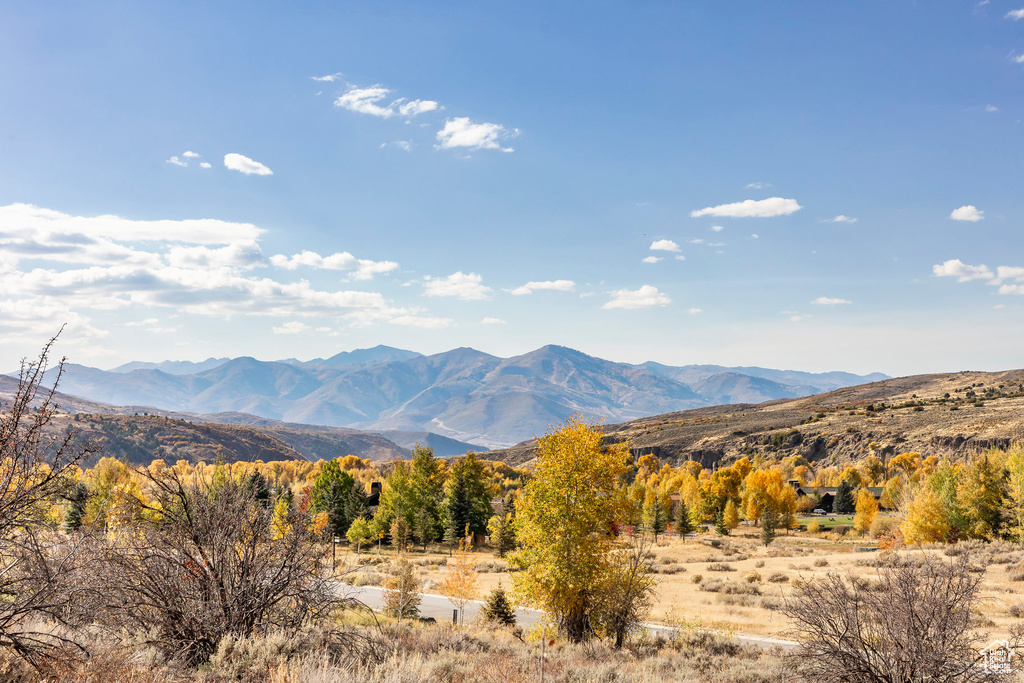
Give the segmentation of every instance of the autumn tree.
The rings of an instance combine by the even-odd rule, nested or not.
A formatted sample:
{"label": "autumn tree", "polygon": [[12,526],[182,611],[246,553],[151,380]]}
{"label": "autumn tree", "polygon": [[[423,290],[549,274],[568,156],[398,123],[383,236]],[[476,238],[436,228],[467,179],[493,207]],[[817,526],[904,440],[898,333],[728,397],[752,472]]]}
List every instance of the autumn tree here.
{"label": "autumn tree", "polygon": [[357,518],[350,526],[346,534],[346,537],[350,543],[356,546],[356,551],[358,556],[363,544],[367,544],[375,538],[374,532],[369,522],[363,518]]}
{"label": "autumn tree", "polygon": [[455,605],[459,614],[459,624],[463,623],[465,605],[476,597],[478,581],[469,550],[470,544],[464,539],[455,555],[454,560],[448,563],[445,575],[438,587],[439,592]]}
{"label": "autumn tree", "polygon": [[648,489],[645,498],[643,508],[643,523],[645,529],[654,535],[655,543],[660,534],[666,531],[668,522],[668,518],[663,505],[654,489]]}
{"label": "autumn tree", "polygon": [[606,585],[609,568],[609,554],[614,550],[614,540],[610,532],[616,518],[616,493],[628,459],[628,445],[624,443],[601,447],[601,434],[578,418],[570,418],[561,429],[550,432],[538,441],[534,478],[525,485],[516,512],[515,532],[521,548],[509,555],[510,566],[519,570],[512,575],[515,592],[522,600],[544,609],[555,618],[570,641],[579,642],[589,639],[594,631],[589,616],[598,603],[600,587]]}
{"label": "autumn tree", "polygon": [[506,554],[512,551],[516,547],[515,524],[515,504],[513,494],[511,493],[504,498],[502,510],[491,518],[488,524],[488,532],[492,546],[500,557],[504,558]]}
{"label": "autumn tree", "polygon": [[627,634],[641,624],[650,610],[655,586],[654,571],[651,563],[653,540],[648,534],[635,534],[620,540],[607,558],[607,566],[602,582],[595,593],[596,603],[591,619],[593,625],[601,635],[612,637],[615,648],[621,648]]}
{"label": "autumn tree", "polygon": [[993,451],[985,454],[975,460],[964,472],[960,489],[962,502],[969,519],[969,534],[976,538],[995,539],[1003,528],[1003,509],[1005,485],[1003,469],[995,461],[1002,456],[999,452]]}
{"label": "autumn tree", "polygon": [[726,528],[730,531],[738,527],[740,519],[738,509],[736,503],[731,499],[729,499],[723,508],[722,517],[723,522]]}
{"label": "autumn tree", "polygon": [[877,502],[872,494],[866,488],[862,488],[857,491],[855,514],[853,525],[855,529],[863,534],[869,530],[879,510]]}
{"label": "autumn tree", "polygon": [[907,508],[906,514],[900,528],[907,544],[918,544],[943,541],[947,535],[949,528],[939,496],[927,482],[922,482],[918,487]]}

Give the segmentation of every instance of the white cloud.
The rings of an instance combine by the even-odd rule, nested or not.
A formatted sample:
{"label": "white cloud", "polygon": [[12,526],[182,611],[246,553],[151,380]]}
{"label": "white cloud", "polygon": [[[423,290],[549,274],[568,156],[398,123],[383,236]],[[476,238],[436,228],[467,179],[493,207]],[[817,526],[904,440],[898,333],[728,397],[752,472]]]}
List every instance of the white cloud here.
{"label": "white cloud", "polygon": [[643,257],[642,262],[646,264],[654,264],[664,260],[660,257],[654,256],[648,256],[644,258]]}
{"label": "white cloud", "polygon": [[448,327],[453,323],[452,319],[418,315],[403,315],[392,318],[386,322],[393,324],[412,327],[417,327],[423,329],[440,329]]}
{"label": "white cloud", "polygon": [[787,199],[779,197],[772,197],[761,200],[747,200],[740,202],[709,207],[691,212],[691,217],[699,217],[707,215],[725,217],[772,217],[792,214],[802,208],[795,199]]}
{"label": "white cloud", "polygon": [[724,226],[716,225],[709,228],[713,231],[716,232],[720,232],[724,230]]}
{"label": "white cloud", "polygon": [[857,222],[857,218],[844,215],[840,214],[831,219],[830,218],[830,222],[837,223],[849,223],[851,224]]}
{"label": "white cloud", "polygon": [[988,112],[992,113],[997,112],[999,111],[998,107],[990,104],[985,107],[985,111]]}
{"label": "white cloud", "polygon": [[344,74],[340,73],[336,73],[322,76],[315,76],[309,77],[313,80],[319,82],[334,82],[342,78]]}
{"label": "white cloud", "polygon": [[753,234],[750,236],[754,239],[758,239],[759,237],[759,235],[757,234]]}
{"label": "white cloud", "polygon": [[238,171],[247,175],[257,175],[264,176],[271,175],[274,173],[268,167],[243,155],[235,153],[230,153],[225,155],[224,160],[224,166],[229,169]]}
{"label": "white cloud", "polygon": [[979,210],[973,205],[964,205],[952,211],[950,215],[951,220],[975,222],[982,220],[984,216],[984,212]]}
{"label": "white cloud", "polygon": [[702,238],[696,238],[688,240],[688,243],[693,244],[704,244],[705,240]]}
{"label": "white cloud", "polygon": [[650,246],[650,250],[666,251],[671,252],[680,252],[680,246],[674,241],[667,239],[661,239],[653,242]]}
{"label": "white cloud", "polygon": [[198,158],[200,155],[197,153],[190,151],[185,151],[183,154],[184,157],[189,158]]}
{"label": "white cloud", "polygon": [[683,255],[682,254],[675,256],[675,260],[681,261],[685,261],[686,259],[687,258]]}
{"label": "white cloud", "polygon": [[744,189],[763,189],[767,188],[772,187],[772,184],[766,182],[758,181],[747,184]]}
{"label": "white cloud", "polygon": [[[382,322],[426,326],[446,325],[416,309],[391,306],[380,293],[363,291],[323,291],[304,280],[287,284],[268,277],[249,277],[244,272],[266,264],[257,239],[265,231],[250,224],[209,219],[138,221],[110,215],[82,217],[25,204],[0,206],[0,338],[10,340],[22,334],[51,333],[65,320],[74,326],[79,339],[105,334],[93,327],[82,312],[140,307],[211,316],[254,315],[287,317],[329,315],[360,325]],[[347,254],[309,257],[305,252],[295,259],[296,266],[310,260],[314,266],[346,268],[360,278],[392,270],[396,264],[355,259]],[[22,259],[45,264],[28,270],[19,269]],[[283,256],[288,267],[293,261]]]}
{"label": "white cloud", "polygon": [[482,324],[491,325],[503,325],[508,323],[505,320],[494,317],[486,317],[481,320]]}
{"label": "white cloud", "polygon": [[610,300],[603,305],[603,309],[637,309],[653,307],[662,307],[671,303],[671,299],[666,294],[659,292],[656,286],[644,285],[636,290],[625,289],[612,291]]}
{"label": "white cloud", "polygon": [[794,314],[789,316],[789,320],[793,322],[799,322],[803,320],[813,316],[801,314]]}
{"label": "white cloud", "polygon": [[272,332],[276,334],[299,334],[307,331],[311,329],[311,326],[298,321],[290,321],[278,326],[272,327]]}
{"label": "white cloud", "polygon": [[997,266],[996,278],[989,284],[997,285],[1002,284],[1003,281],[1010,279],[1015,280],[1019,282],[1024,281],[1024,267]]}
{"label": "white cloud", "polygon": [[1024,54],[1023,54],[1016,56],[1012,57],[1012,59],[1015,63],[1020,64],[1024,64]]}
{"label": "white cloud", "polygon": [[491,291],[490,287],[482,285],[482,276],[474,273],[464,273],[460,271],[445,277],[426,277],[424,284],[424,295],[432,297],[455,297],[464,301],[488,299]]}
{"label": "white cloud", "polygon": [[200,167],[204,169],[207,169],[212,168],[212,164],[204,161],[205,162],[200,162]]}
{"label": "white cloud", "polygon": [[688,309],[687,313],[693,315],[699,314],[703,312],[703,310],[699,308],[692,308]]}
{"label": "white cloud", "polygon": [[574,281],[561,279],[553,281],[531,281],[520,287],[510,290],[511,294],[518,296],[531,294],[537,291],[543,290],[569,292],[574,291],[576,286]]}
{"label": "white cloud", "polygon": [[398,263],[391,261],[374,261],[366,259],[358,259],[348,252],[340,252],[326,256],[307,250],[295,255],[290,257],[283,255],[275,255],[270,258],[271,265],[290,270],[303,266],[319,269],[345,271],[353,271],[352,280],[370,280],[374,275],[387,273],[398,268]]}
{"label": "white cloud", "polygon": [[412,150],[413,146],[411,142],[412,141],[399,140],[388,143],[386,142],[379,145],[379,149],[384,149],[388,147],[395,147],[402,150],[407,152]]}
{"label": "white cloud", "polygon": [[440,105],[435,101],[419,99],[407,102],[403,97],[386,104],[382,104],[393,91],[378,84],[367,88],[352,87],[345,93],[337,98],[334,103],[337,107],[358,113],[368,114],[382,118],[389,118],[397,114],[407,117],[412,117],[422,113],[438,110]]}
{"label": "white cloud", "polygon": [[413,101],[405,102],[399,100],[392,104],[398,104],[398,111],[402,116],[411,117],[424,113],[437,110],[440,107],[436,101],[418,99]]}
{"label": "white cloud", "polygon": [[934,276],[941,277],[957,277],[959,282],[967,282],[980,279],[989,280],[993,278],[993,274],[986,265],[969,265],[965,264],[958,259],[952,259],[946,261],[941,264],[933,265],[932,270]]}
{"label": "white cloud", "polygon": [[166,160],[166,164],[167,163],[181,167],[187,167],[188,163],[182,160],[177,156],[175,155]]}
{"label": "white cloud", "polygon": [[815,299],[810,302],[811,304],[820,305],[838,305],[851,304],[850,301],[842,298],[826,297],[822,296]]}
{"label": "white cloud", "polygon": [[1018,21],[1024,18],[1024,8],[1012,10],[1007,13],[1004,18],[1009,19],[1014,21]]}
{"label": "white cloud", "polygon": [[519,129],[509,130],[499,124],[487,123],[474,123],[466,116],[447,120],[443,128],[436,135],[438,149],[466,148],[473,149],[498,149],[505,152],[513,152],[514,148],[502,146],[502,141],[519,135]]}

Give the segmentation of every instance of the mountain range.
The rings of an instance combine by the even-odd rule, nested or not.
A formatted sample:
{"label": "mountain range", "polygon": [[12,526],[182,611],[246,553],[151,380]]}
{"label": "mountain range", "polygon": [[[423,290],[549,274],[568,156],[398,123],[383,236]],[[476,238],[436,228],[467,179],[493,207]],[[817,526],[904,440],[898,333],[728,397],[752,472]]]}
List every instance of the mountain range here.
{"label": "mountain range", "polygon": [[466,347],[431,355],[384,346],[343,352],[326,359],[262,361],[249,357],[209,359],[202,362],[127,363],[109,371],[68,363],[60,385],[61,392],[108,404],[140,406],[198,414],[244,413],[271,420],[390,433],[401,439],[401,433],[430,433],[491,448],[508,446],[541,433],[576,412],[588,418],[619,422],[656,414],[725,403],[755,403],[773,399],[798,397],[885,378],[881,373],[865,376],[836,372],[819,374],[758,368],[703,365],[669,366],[651,362],[635,365],[604,360],[561,346],[550,345],[519,356],[504,359]]}

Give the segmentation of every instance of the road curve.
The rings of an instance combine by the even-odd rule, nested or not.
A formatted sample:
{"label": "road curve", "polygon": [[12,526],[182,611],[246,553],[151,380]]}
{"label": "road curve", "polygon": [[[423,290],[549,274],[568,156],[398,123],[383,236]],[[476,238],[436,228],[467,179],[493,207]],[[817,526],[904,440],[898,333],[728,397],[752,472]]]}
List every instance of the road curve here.
{"label": "road curve", "polygon": [[[419,610],[421,617],[431,617],[439,622],[452,622],[455,606],[444,596],[422,592]],[[375,611],[383,608],[382,588],[375,586],[353,586],[346,584],[338,584],[340,592],[347,598],[357,600]],[[741,643],[767,649],[776,647],[786,650],[792,650],[798,646],[798,642],[761,635],[737,634],[733,637]],[[545,615],[542,611],[518,607],[515,612],[518,625],[528,629]],[[474,600],[466,604],[463,623],[471,623],[479,616],[483,601]],[[654,633],[667,635],[674,629],[662,624],[646,623],[643,627]]]}

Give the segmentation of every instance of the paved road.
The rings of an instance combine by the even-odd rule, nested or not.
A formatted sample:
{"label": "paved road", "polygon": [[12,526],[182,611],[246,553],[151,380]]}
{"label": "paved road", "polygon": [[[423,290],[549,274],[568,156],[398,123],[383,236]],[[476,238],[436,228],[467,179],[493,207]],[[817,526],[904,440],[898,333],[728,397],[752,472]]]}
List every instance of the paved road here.
{"label": "paved road", "polygon": [[[421,594],[422,598],[419,608],[421,617],[433,617],[439,622],[451,622],[453,618],[454,605],[444,596],[433,594]],[[340,584],[340,590],[348,597],[358,600],[373,610],[383,609],[382,588],[373,586],[358,587]],[[767,636],[738,634],[734,637],[742,643],[766,649],[777,647],[788,650],[796,648],[797,642]],[[527,629],[544,616],[542,611],[523,608],[517,608],[515,612],[518,625]],[[471,601],[465,606],[464,623],[472,623],[480,613],[483,601]],[[668,626],[657,624],[644,624],[645,628],[654,633],[669,635],[672,629]]]}

